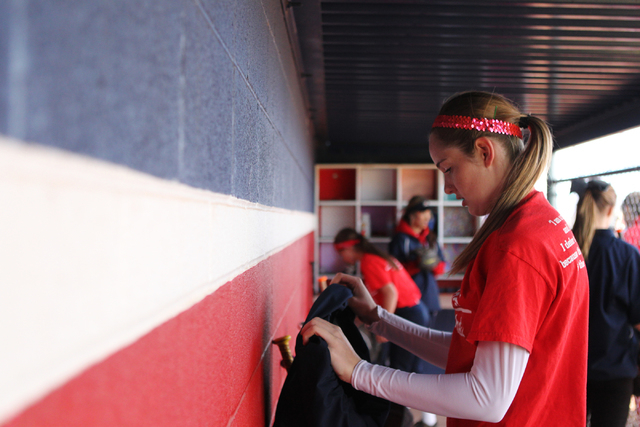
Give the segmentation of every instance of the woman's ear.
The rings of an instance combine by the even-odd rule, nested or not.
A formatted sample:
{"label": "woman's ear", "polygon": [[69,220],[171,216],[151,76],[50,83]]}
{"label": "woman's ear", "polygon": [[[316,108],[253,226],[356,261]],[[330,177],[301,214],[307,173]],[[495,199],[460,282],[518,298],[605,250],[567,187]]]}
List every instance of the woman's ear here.
{"label": "woman's ear", "polygon": [[614,212],[614,206],[610,206],[607,211],[607,216],[609,217],[613,216]]}
{"label": "woman's ear", "polygon": [[494,163],[496,155],[496,143],[488,137],[480,137],[475,140],[475,150],[478,155],[479,159],[484,165],[485,167],[489,167]]}

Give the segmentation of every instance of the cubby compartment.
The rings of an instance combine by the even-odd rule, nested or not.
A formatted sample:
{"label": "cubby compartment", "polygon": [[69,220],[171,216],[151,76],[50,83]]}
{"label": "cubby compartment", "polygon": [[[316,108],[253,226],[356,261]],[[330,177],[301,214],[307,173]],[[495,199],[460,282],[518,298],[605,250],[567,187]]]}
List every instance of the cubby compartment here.
{"label": "cubby compartment", "polygon": [[396,169],[369,168],[361,170],[361,201],[396,201],[397,183],[397,173]]}
{"label": "cubby compartment", "polygon": [[356,169],[348,168],[334,168],[324,169],[319,169],[319,200],[323,201],[336,200],[356,200]]}
{"label": "cubby compartment", "polygon": [[458,207],[445,206],[443,209],[443,233],[445,238],[450,237],[471,237],[475,234],[477,219],[469,213],[467,208],[462,206]]}
{"label": "cubby compartment", "polygon": [[356,210],[354,206],[321,206],[319,209],[319,234],[321,238],[328,238],[333,239],[338,232],[345,227],[356,228]]}
{"label": "cubby compartment", "polygon": [[401,170],[401,196],[403,201],[405,202],[409,201],[411,197],[418,195],[430,200],[438,200],[437,183],[437,170],[433,169],[415,169],[405,168]]}
{"label": "cubby compartment", "polygon": [[[362,230],[364,235],[368,237],[392,237],[396,226],[396,207],[390,206],[362,206],[361,210],[362,224]],[[370,233],[366,230],[367,222],[370,229]]]}
{"label": "cubby compartment", "polygon": [[319,243],[319,273],[322,275],[333,275],[339,272],[344,272],[349,269],[347,264],[342,259],[334,248],[333,243]]}
{"label": "cubby compartment", "polygon": [[445,243],[441,245],[442,249],[447,265],[447,270],[448,272],[454,261],[457,257],[465,248],[468,244],[454,243]]}

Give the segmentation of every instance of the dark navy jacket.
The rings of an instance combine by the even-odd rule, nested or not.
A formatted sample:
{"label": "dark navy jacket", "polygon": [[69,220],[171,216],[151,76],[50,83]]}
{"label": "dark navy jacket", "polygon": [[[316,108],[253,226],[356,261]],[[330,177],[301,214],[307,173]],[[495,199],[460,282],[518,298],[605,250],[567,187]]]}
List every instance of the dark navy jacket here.
{"label": "dark navy jacket", "polygon": [[[430,312],[436,312],[440,310],[439,294],[439,290],[436,279],[432,273],[428,271],[408,267],[412,263],[417,263],[417,257],[416,250],[423,248],[423,244],[415,237],[402,232],[397,232],[392,239],[388,248],[390,254],[403,264],[412,277],[422,294],[422,300],[425,304]],[[441,249],[438,245],[438,251],[440,258],[445,260]]]}
{"label": "dark navy jacket", "polygon": [[[305,347],[302,343],[302,337],[299,333],[296,341],[294,361],[288,372],[277,406],[274,427],[301,427],[305,426],[324,427],[379,427],[384,425],[389,411],[389,402],[354,389],[351,385],[340,380],[332,369],[330,355],[327,344],[322,338],[312,337]],[[315,317],[320,317],[340,327],[358,355],[365,360],[370,361],[369,352],[360,332],[354,324],[355,315],[347,303],[352,294],[350,290],[342,285],[334,284],[321,293],[310,310],[306,322]]]}
{"label": "dark navy jacket", "polygon": [[588,380],[609,380],[635,377],[637,373],[638,340],[633,325],[640,323],[640,253],[631,245],[615,237],[611,230],[597,230],[588,254],[587,267],[590,285],[590,306]]}

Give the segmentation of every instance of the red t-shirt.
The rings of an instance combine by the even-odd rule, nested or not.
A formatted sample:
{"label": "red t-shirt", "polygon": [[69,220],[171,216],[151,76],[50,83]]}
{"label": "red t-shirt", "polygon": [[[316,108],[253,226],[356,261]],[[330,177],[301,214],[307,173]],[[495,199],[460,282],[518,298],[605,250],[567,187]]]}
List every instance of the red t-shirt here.
{"label": "red t-shirt", "polygon": [[421,294],[419,289],[411,277],[396,259],[396,264],[399,269],[395,270],[385,259],[376,255],[365,253],[360,261],[360,266],[363,277],[363,281],[377,304],[381,304],[381,296],[378,292],[381,288],[390,283],[394,285],[398,294],[397,308],[411,307],[417,305],[421,298]]}
{"label": "red t-shirt", "polygon": [[[583,257],[570,228],[540,192],[534,191],[519,204],[502,226],[487,238],[473,263],[468,266],[460,289],[453,297],[456,325],[452,338],[446,373],[461,373],[471,371],[478,341],[494,341],[511,343],[523,347],[531,353],[518,391],[510,408],[500,423],[490,425],[519,426],[551,426],[556,425],[582,427],[586,424],[586,390],[588,342],[588,278]],[[480,426],[486,423],[449,418],[447,426]]]}

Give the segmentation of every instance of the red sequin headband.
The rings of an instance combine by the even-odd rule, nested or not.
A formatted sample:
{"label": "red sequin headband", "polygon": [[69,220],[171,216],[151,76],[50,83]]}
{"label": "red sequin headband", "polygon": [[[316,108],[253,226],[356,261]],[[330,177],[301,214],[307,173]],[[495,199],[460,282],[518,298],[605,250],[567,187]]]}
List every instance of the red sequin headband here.
{"label": "red sequin headband", "polygon": [[354,240],[349,240],[338,243],[335,243],[334,246],[335,250],[338,251],[352,247],[361,242],[357,239],[352,239]]}
{"label": "red sequin headband", "polygon": [[474,130],[496,133],[515,136],[521,139],[523,138],[522,132],[519,126],[502,120],[482,118],[476,118],[464,116],[438,115],[435,120],[432,127],[435,128],[452,128]]}

